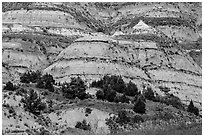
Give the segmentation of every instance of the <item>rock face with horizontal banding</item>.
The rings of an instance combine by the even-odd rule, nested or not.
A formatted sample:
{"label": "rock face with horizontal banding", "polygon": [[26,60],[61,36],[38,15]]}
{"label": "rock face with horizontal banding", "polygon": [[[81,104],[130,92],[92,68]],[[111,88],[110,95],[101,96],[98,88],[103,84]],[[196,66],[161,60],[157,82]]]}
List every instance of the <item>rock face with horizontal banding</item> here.
{"label": "rock face with horizontal banding", "polygon": [[[94,81],[102,78],[106,75],[113,75],[122,76],[123,80],[127,83],[131,81],[137,85],[139,91],[142,91],[144,85],[149,85],[158,95],[166,95],[159,87],[166,87],[170,89],[169,94],[179,97],[183,104],[188,104],[192,100],[195,106],[202,110],[202,25],[202,3],[184,3],[180,2],[176,3],[167,2],[163,3],[156,2],[148,3],[119,3],[115,2],[105,3],[89,3],[91,2],[77,3],[61,2],[57,3],[47,2],[9,3],[5,2],[2,7],[2,81],[4,84],[9,81],[20,83],[20,76],[25,72],[29,70],[39,70],[44,74],[48,73],[52,75],[57,83],[69,82],[71,78],[80,76],[88,86]],[[98,135],[103,132],[109,133],[105,125],[105,119],[109,117],[108,113],[93,108],[93,113],[87,118]],[[75,119],[66,119],[68,115],[72,117],[77,113],[76,117],[83,115],[84,119],[84,108],[77,108],[60,111],[62,120],[59,126],[65,126],[67,121],[73,128],[78,120]],[[56,111],[48,115],[52,122],[58,122]],[[28,116],[27,112],[22,111],[22,115]],[[104,115],[100,119],[97,114]],[[6,118],[5,121],[12,121]],[[26,126],[20,125],[24,129]],[[8,113],[6,109],[4,113]]]}

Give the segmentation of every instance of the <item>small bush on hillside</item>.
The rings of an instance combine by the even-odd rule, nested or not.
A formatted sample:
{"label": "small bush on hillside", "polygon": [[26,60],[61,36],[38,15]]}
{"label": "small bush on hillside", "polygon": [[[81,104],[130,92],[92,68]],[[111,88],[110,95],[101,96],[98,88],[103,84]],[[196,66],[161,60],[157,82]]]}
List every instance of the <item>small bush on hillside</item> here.
{"label": "small bush on hillside", "polygon": [[133,123],[137,123],[144,122],[144,120],[140,115],[136,115],[132,118],[131,119]]}
{"label": "small bush on hillside", "polygon": [[86,112],[84,113],[91,114],[92,110],[91,108],[86,108],[85,111]]}
{"label": "small bush on hillside", "polygon": [[130,123],[130,117],[127,116],[127,112],[124,110],[122,110],[118,112],[118,116],[116,120],[116,122],[120,124],[120,125],[127,124],[129,121]]}
{"label": "small bush on hillside", "polygon": [[25,98],[22,98],[21,102],[25,103],[24,104],[24,106],[25,110],[26,110],[34,114],[35,115],[39,115],[41,111],[43,111],[46,107],[45,103],[42,102],[40,97],[38,97],[38,94],[32,89],[30,90],[28,96],[27,94],[23,97]]}
{"label": "small bush on hillside", "polygon": [[75,128],[77,128],[85,130],[91,130],[91,128],[90,124],[87,124],[86,120],[81,121],[83,122],[77,122],[75,126]]}
{"label": "small bush on hillside", "polygon": [[199,114],[199,109],[198,108],[194,106],[193,101],[191,100],[189,105],[188,106],[187,111],[196,115],[197,117]]}
{"label": "small bush on hillside", "polygon": [[132,96],[139,95],[138,89],[136,85],[130,81],[127,85],[127,87],[125,89],[125,94],[129,96]]}
{"label": "small bush on hillside", "polygon": [[124,94],[121,96],[120,96],[118,101],[122,103],[129,103],[130,99]]}
{"label": "small bush on hillside", "polygon": [[180,109],[184,110],[184,106],[179,98],[173,95],[173,94],[169,94],[165,96],[162,96],[156,95],[154,101],[166,104],[167,105],[171,105],[176,108],[179,109]]}
{"label": "small bush on hillside", "polygon": [[23,88],[21,88],[16,91],[16,95],[18,95],[22,96],[26,94],[27,92],[28,91]]}
{"label": "small bush on hillside", "polygon": [[120,96],[118,95],[116,95],[114,99],[115,104],[116,103],[119,103],[120,99]]}
{"label": "small bush on hillside", "polygon": [[96,92],[96,96],[98,100],[99,99],[104,100],[104,95],[103,91],[99,90]]}
{"label": "small bush on hillside", "polygon": [[149,87],[146,88],[148,89],[143,89],[143,92],[146,99],[154,101],[155,99],[154,93],[152,89]]}
{"label": "small bush on hillside", "polygon": [[25,83],[30,83],[30,72],[27,72],[23,74],[20,78],[20,82]]}
{"label": "small bush on hillside", "polygon": [[110,130],[110,133],[113,134],[117,133],[119,130],[119,124],[116,122],[117,118],[118,117],[114,116],[106,119],[105,118],[106,124]]}
{"label": "small bush on hillside", "polygon": [[124,93],[126,88],[126,85],[121,76],[111,76],[110,79],[112,79],[112,83],[111,84],[113,89],[118,92],[120,93]]}
{"label": "small bush on hillside", "polygon": [[15,111],[13,107],[11,105],[8,109],[8,111],[10,114],[15,113]]}
{"label": "small bush on hillside", "polygon": [[109,87],[108,89],[104,91],[104,93],[105,99],[109,101],[109,102],[113,102],[115,98],[116,94],[117,95],[116,91],[112,89]]}
{"label": "small bush on hillside", "polygon": [[135,103],[134,104],[133,111],[137,113],[144,114],[146,110],[146,105],[144,99],[143,100],[141,94],[137,99]]}
{"label": "small bush on hillside", "polygon": [[146,100],[143,94],[138,94],[140,95],[136,95],[133,100],[132,103],[138,102],[137,101],[139,97],[143,102],[147,103],[146,102]]}
{"label": "small bush on hillside", "polygon": [[7,82],[5,88],[4,86],[4,90],[9,90],[13,91],[19,88],[11,82],[9,82],[11,81]]}
{"label": "small bush on hillside", "polygon": [[170,91],[170,88],[161,86],[159,86],[159,88],[162,92],[167,93]]}
{"label": "small bush on hillside", "polygon": [[163,103],[168,104],[166,105],[171,105],[176,108],[180,109],[184,109],[184,107],[180,99],[172,94],[165,96],[160,98],[160,102]]}
{"label": "small bush on hillside", "polygon": [[156,111],[152,118],[152,120],[156,120],[161,119],[159,120],[169,121],[170,119],[174,119],[174,114],[169,110],[162,110],[160,111]]}

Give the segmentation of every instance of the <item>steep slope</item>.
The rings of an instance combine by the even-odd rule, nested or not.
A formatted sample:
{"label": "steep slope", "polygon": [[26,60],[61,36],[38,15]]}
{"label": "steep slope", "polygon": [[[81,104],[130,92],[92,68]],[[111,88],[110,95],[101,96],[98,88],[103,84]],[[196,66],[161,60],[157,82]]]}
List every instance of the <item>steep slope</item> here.
{"label": "steep slope", "polygon": [[[28,43],[20,40],[15,40],[17,41],[7,41],[9,42],[4,41],[2,44],[2,53],[3,59],[2,57],[3,63],[3,72],[2,70],[3,76],[10,76],[11,80],[19,80],[18,75],[27,72],[25,71],[29,69],[36,70],[41,70],[45,68],[48,64],[48,62],[45,55],[42,53],[37,45],[31,44]],[[5,78],[7,77],[3,78],[3,82],[5,82],[9,80],[9,78]],[[10,75],[8,74],[11,73]],[[16,78],[17,75],[17,79]]]}
{"label": "steep slope", "polygon": [[105,75],[121,75],[128,80],[132,80],[142,87],[143,83],[148,83],[152,85],[158,93],[161,93],[158,88],[161,86],[170,88],[172,93],[177,96],[180,97],[183,102],[193,100],[200,106],[201,100],[200,96],[201,96],[202,83],[201,76],[201,69],[192,59],[189,55],[184,54],[177,44],[160,31],[149,26],[142,21],[140,21],[128,35],[116,35],[112,38],[103,36],[84,37],[76,40],[68,47],[59,54],[55,63],[45,69],[44,73],[50,73],[60,82],[69,81],[71,76],[82,76],[88,83],[93,80],[100,78]]}
{"label": "steep slope", "polygon": [[[195,60],[201,61],[201,46],[202,36],[201,30],[202,26],[201,11],[201,3],[105,3],[32,3],[3,3],[2,23],[3,39],[3,80],[8,81],[12,75],[14,80],[18,79],[21,74],[27,70],[32,69],[40,69],[45,73],[51,73],[55,78],[57,82],[69,81],[71,76],[80,76],[86,80],[87,84],[94,80],[102,77],[106,74],[113,75],[122,75],[125,81],[133,80],[141,89],[144,84],[150,84],[157,93],[163,94],[158,87],[169,87],[174,95],[180,97],[183,102],[187,102],[191,99],[195,101],[197,106],[201,108],[202,74],[200,66],[196,65]],[[199,56],[194,56],[195,50]],[[194,60],[190,57],[194,57]]]}

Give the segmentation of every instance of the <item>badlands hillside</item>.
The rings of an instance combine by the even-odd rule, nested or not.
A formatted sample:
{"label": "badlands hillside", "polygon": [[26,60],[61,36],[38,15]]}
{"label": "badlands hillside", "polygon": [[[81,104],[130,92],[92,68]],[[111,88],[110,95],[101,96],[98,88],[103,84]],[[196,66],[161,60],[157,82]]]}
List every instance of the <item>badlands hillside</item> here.
{"label": "badlands hillside", "polygon": [[[115,2],[111,3],[69,3],[19,2],[2,2],[2,79],[4,87],[8,86],[9,80],[18,87],[12,91],[7,88],[3,90],[3,110],[2,114],[3,120],[3,134],[113,134],[183,134],[191,134],[196,132],[185,132],[183,128],[188,131],[188,128],[193,130],[200,131],[201,118],[186,111],[190,101],[199,109],[199,115],[202,114],[202,37],[202,3],[142,3],[119,3]],[[173,97],[180,100],[183,110],[171,104],[153,100],[146,98],[146,113],[142,115],[137,114],[145,120],[136,127],[128,125],[120,127],[116,133],[110,123],[112,115],[119,115],[118,110],[125,110],[132,115],[136,115],[132,108],[134,103],[117,103],[96,99],[95,93],[104,88],[94,87],[92,83],[105,79],[104,76],[116,76],[121,78],[126,84],[131,82],[136,85],[139,91],[143,93],[144,89],[151,88],[155,96],[166,97]],[[68,99],[61,91],[64,87],[63,83],[68,83],[72,83],[74,77],[81,78],[85,84],[86,92],[93,95],[92,97],[84,100],[78,98],[72,99]],[[52,111],[43,111],[38,114],[31,113],[26,109],[22,100],[29,90],[34,90],[39,96],[45,104],[49,105],[52,100]],[[44,75],[49,74],[53,76],[54,82],[50,85],[43,89],[38,84],[40,78],[33,82],[22,82],[22,76],[29,71],[37,71]],[[156,123],[151,123],[153,118],[157,120],[156,114],[158,109],[165,113],[164,117],[168,117],[166,113],[172,116],[167,123],[166,119],[153,129],[147,126]],[[77,122],[85,120],[90,124],[88,130],[77,128]],[[52,91],[47,87],[52,87],[54,84]],[[106,123],[108,117],[109,119],[109,124]],[[178,126],[179,130],[173,129]]]}

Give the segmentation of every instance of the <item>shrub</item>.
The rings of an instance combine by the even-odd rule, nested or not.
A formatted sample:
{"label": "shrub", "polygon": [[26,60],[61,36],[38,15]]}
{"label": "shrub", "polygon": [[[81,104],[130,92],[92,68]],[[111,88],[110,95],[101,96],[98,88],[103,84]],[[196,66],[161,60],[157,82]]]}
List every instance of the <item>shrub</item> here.
{"label": "shrub", "polygon": [[39,129],[41,130],[40,131],[39,135],[49,135],[50,134],[48,130],[43,127]]}
{"label": "shrub", "polygon": [[87,124],[86,120],[81,121],[83,122],[77,122],[75,126],[75,128],[77,128],[85,130],[91,130],[91,128],[90,124]]}
{"label": "shrub", "polygon": [[48,74],[43,75],[41,78],[40,77],[37,83],[36,87],[40,88],[44,88],[49,90],[50,92],[54,92],[54,88],[53,85],[55,82],[55,81],[52,75]]}
{"label": "shrub", "polygon": [[126,124],[131,121],[129,120],[131,119],[127,116],[127,112],[124,110],[122,110],[118,112],[118,116],[116,122],[120,124],[121,125]]}
{"label": "shrub", "polygon": [[9,109],[9,111],[7,111],[11,114],[16,112],[15,111],[14,108],[10,106]]}
{"label": "shrub", "polygon": [[138,97],[135,103],[134,104],[133,111],[137,113],[144,114],[146,110],[146,105],[144,100],[143,100],[141,95],[139,96]]}
{"label": "shrub", "polygon": [[159,86],[159,89],[163,92],[168,93],[170,90],[170,88],[166,87]]}
{"label": "shrub", "polygon": [[136,95],[133,100],[133,103],[137,102],[138,98],[139,98],[144,102],[146,103],[146,100],[143,94],[138,94],[140,95]]}
{"label": "shrub", "polygon": [[129,96],[132,96],[139,95],[138,89],[136,85],[130,81],[127,85],[127,87],[125,89],[125,94]]}
{"label": "shrub", "polygon": [[25,72],[20,78],[20,82],[25,83],[29,83],[30,81],[30,72]]}
{"label": "shrub", "polygon": [[119,102],[124,103],[129,103],[130,99],[124,94],[120,97],[119,98]]}
{"label": "shrub", "polygon": [[160,111],[156,111],[152,118],[152,120],[156,120],[161,119],[159,120],[169,121],[170,119],[174,119],[174,114],[169,110],[162,110]]}
{"label": "shrub", "polygon": [[23,97],[25,98],[22,98],[21,102],[25,103],[24,104],[24,106],[25,110],[26,110],[34,114],[35,115],[39,115],[41,111],[43,111],[46,107],[45,103],[41,102],[41,98],[37,96],[39,95],[32,89],[30,90],[28,96],[27,94]]}
{"label": "shrub", "polygon": [[155,98],[154,93],[152,89],[149,87],[148,86],[146,90],[144,89],[143,88],[143,93],[146,99],[151,100],[153,100],[154,102]]}
{"label": "shrub", "polygon": [[112,89],[109,87],[108,89],[104,91],[104,93],[105,99],[109,101],[109,102],[113,102],[116,95],[117,95],[116,91]]}
{"label": "shrub", "polygon": [[131,119],[133,123],[137,123],[144,122],[144,120],[140,115],[136,115]]}
{"label": "shrub", "polygon": [[13,84],[13,83],[9,81],[8,83],[7,81],[5,88],[4,86],[4,90],[9,90],[13,91],[17,89],[18,89],[18,87],[14,85]]}
{"label": "shrub", "polygon": [[110,133],[113,134],[117,133],[119,129],[119,125],[116,121],[117,117],[115,116],[105,119],[106,123],[106,124],[110,130]]}
{"label": "shrub", "polygon": [[197,117],[199,114],[199,109],[198,108],[194,106],[193,101],[191,100],[189,105],[188,106],[187,111],[196,115]]}
{"label": "shrub", "polygon": [[16,95],[18,95],[22,96],[27,93],[27,90],[23,89],[25,88],[21,88],[16,91]]}
{"label": "shrub", "polygon": [[115,96],[114,101],[115,103],[119,103],[120,99],[120,96],[116,95],[118,96]]}
{"label": "shrub", "polygon": [[69,83],[64,83],[62,86],[62,92],[65,97],[71,99],[75,99],[77,97],[82,100],[88,98],[89,96],[85,93],[86,87],[85,82],[84,84],[83,80],[79,77],[75,78],[71,78],[71,82]]}
{"label": "shrub", "polygon": [[172,94],[165,96],[160,98],[160,102],[163,103],[168,104],[166,105],[171,105],[176,108],[180,109],[184,109],[184,107],[180,99]]}
{"label": "shrub", "polygon": [[96,96],[98,100],[99,99],[104,100],[104,95],[103,91],[99,90],[96,92]]}
{"label": "shrub", "polygon": [[121,76],[111,76],[112,82],[111,84],[113,89],[118,92],[121,93],[123,93],[125,91],[126,87],[126,85]]}
{"label": "shrub", "polygon": [[86,108],[85,111],[86,112],[84,113],[91,114],[92,110],[91,108]]}

